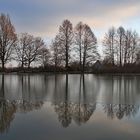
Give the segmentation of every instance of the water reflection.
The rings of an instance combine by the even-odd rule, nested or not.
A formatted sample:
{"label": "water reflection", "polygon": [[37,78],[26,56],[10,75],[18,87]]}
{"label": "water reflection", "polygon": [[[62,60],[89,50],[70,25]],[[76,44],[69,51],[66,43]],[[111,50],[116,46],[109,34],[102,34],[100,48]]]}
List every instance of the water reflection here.
{"label": "water reflection", "polygon": [[[8,132],[9,128],[10,128],[10,124],[13,120],[15,116],[16,111],[17,112],[20,112],[25,113],[36,109],[40,109],[42,107],[43,103],[42,101],[38,102],[37,100],[36,102],[28,101],[24,100],[24,95],[22,99],[23,100],[10,100],[6,99],[5,95],[7,91],[7,85],[5,85],[5,77],[6,76],[2,75],[1,80],[0,97],[0,133]],[[23,86],[23,78],[22,76],[22,81],[21,86],[22,90],[24,89]],[[30,94],[30,89],[29,92]],[[10,92],[9,90],[8,92]],[[23,91],[22,93],[24,93]]]}
{"label": "water reflection", "polygon": [[15,102],[9,102],[5,100],[1,100],[0,103],[0,133],[8,132],[9,126],[10,128],[10,123],[12,122],[14,118],[14,114],[16,111],[16,107],[14,103]]}
{"label": "water reflection", "polygon": [[104,110],[107,115],[107,117],[110,117],[108,118],[114,119],[115,117],[119,119],[120,120],[124,117],[133,117],[137,114],[139,110],[139,106],[137,105],[125,105],[121,104],[117,105],[108,104],[104,105],[103,106]]}
{"label": "water reflection", "polygon": [[116,119],[120,120],[126,117],[135,117],[139,110],[139,95],[140,85],[139,87],[140,79],[139,75],[135,77],[131,76],[114,76],[110,77],[106,76],[84,75],[70,75],[67,74],[63,75],[55,75],[51,76],[47,75],[0,75],[1,80],[0,83],[0,133],[8,132],[11,123],[14,119],[16,113],[26,113],[30,112],[34,110],[39,110],[43,107],[44,103],[49,101],[54,109],[56,113],[58,120],[64,128],[69,127],[72,122],[74,122],[79,126],[89,121],[91,117],[98,108],[98,105],[102,105],[102,110],[106,115],[110,119]]}
{"label": "water reflection", "polygon": [[[63,127],[67,127],[71,124],[72,120],[72,119],[79,125],[81,125],[81,123],[84,123],[88,121],[95,110],[96,108],[96,103],[92,104],[88,104],[86,100],[87,99],[86,90],[87,87],[85,85],[84,75],[81,75],[79,81],[79,88],[78,94],[79,92],[79,98],[77,103],[71,103],[69,100],[69,83],[68,76],[66,73],[66,80],[65,93],[65,97],[63,101],[61,102],[57,102],[57,99],[55,103],[54,102],[54,107],[55,111],[58,115],[58,119],[61,123]],[[83,101],[82,99],[83,96]]]}

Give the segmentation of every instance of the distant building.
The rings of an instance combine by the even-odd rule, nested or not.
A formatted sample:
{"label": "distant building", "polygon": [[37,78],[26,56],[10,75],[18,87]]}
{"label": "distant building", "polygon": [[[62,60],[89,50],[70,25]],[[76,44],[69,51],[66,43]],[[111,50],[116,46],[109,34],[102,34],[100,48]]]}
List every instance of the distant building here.
{"label": "distant building", "polygon": [[136,65],[140,65],[140,50],[137,54],[136,61]]}
{"label": "distant building", "polygon": [[98,60],[94,63],[93,68],[95,70],[101,70],[103,66],[99,60]]}

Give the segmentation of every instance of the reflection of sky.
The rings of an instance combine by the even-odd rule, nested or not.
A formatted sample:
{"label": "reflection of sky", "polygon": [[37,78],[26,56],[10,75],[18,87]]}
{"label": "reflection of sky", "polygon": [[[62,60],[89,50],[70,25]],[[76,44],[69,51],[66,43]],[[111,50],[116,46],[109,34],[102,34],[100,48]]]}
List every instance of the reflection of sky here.
{"label": "reflection of sky", "polygon": [[[140,112],[139,85],[140,77],[128,76],[115,76],[109,77],[105,75],[103,76],[87,74],[85,76],[70,74],[67,79],[65,74],[61,74],[56,76],[52,75],[5,75],[4,77],[0,76],[0,96],[3,97],[0,101],[0,131],[2,126],[6,126],[5,131],[9,132],[5,134],[0,134],[0,139],[13,140],[18,139],[22,140],[29,139],[34,140],[38,139],[45,140],[47,139],[52,140],[59,140],[57,139],[66,140],[81,140],[89,139],[107,140],[114,139],[133,140],[131,139],[140,140],[139,128],[140,130]],[[15,108],[12,113],[11,108]],[[65,84],[68,83],[68,86]],[[67,127],[66,129],[63,127]]]}
{"label": "reflection of sky", "polygon": [[[106,114],[105,114],[100,105],[96,108],[96,110],[90,118],[90,120],[80,126],[76,125],[73,120],[72,122],[68,128],[63,128],[61,124],[61,122],[59,122],[58,114],[55,112],[52,104],[48,102],[45,102],[43,106],[38,111],[34,111],[26,113],[17,113],[16,112],[15,117],[13,122],[11,122],[11,126],[9,132],[6,134],[0,135],[0,138],[8,140],[15,139],[26,140],[24,139],[39,140],[37,139],[46,140],[46,139],[53,140],[59,140],[57,139],[66,140],[72,140],[70,139],[77,140],[93,139],[104,140],[112,139],[119,140],[117,139],[129,140],[136,139],[134,140],[139,140],[140,136],[139,131],[140,127],[139,122],[140,124],[140,120],[136,118],[136,119],[129,118],[127,119],[125,118],[120,121],[121,120],[115,119],[111,120],[107,118]],[[139,112],[137,116],[140,116]]]}
{"label": "reflection of sky", "polygon": [[15,27],[16,25],[17,32],[27,32],[44,37],[45,39],[47,38],[51,38],[55,35],[58,30],[58,26],[60,25],[63,20],[67,18],[71,20],[74,25],[78,22],[81,21],[90,25],[91,27],[95,32],[97,36],[101,36],[102,37],[104,33],[108,28],[109,27],[113,25],[118,27],[119,25],[123,25],[124,27],[133,28],[137,30],[138,31],[140,30],[139,25],[140,0],[116,0],[118,1],[112,0],[50,0],[31,0],[27,1],[23,0],[1,0],[0,3],[0,12],[9,13],[14,23]]}

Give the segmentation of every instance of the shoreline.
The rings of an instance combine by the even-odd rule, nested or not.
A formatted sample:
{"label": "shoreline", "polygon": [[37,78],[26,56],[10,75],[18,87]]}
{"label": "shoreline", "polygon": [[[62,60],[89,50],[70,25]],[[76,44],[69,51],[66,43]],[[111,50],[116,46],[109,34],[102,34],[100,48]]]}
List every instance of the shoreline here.
{"label": "shoreline", "polygon": [[111,72],[112,73],[103,72],[99,73],[101,72],[83,72],[85,73],[79,72],[69,72],[71,71],[67,72],[44,72],[46,71],[41,72],[29,71],[31,72],[28,71],[26,72],[0,72],[0,75],[22,75],[27,74],[27,75],[42,74],[54,75],[65,74],[78,74],[79,76],[79,74],[83,75],[87,74],[100,75],[104,75],[113,76],[111,75],[116,76],[121,76],[125,75],[128,76],[126,75],[131,76],[140,76],[140,72],[134,72],[136,73],[128,72],[125,73],[121,72],[123,73],[118,72],[120,73],[114,72],[115,73]]}

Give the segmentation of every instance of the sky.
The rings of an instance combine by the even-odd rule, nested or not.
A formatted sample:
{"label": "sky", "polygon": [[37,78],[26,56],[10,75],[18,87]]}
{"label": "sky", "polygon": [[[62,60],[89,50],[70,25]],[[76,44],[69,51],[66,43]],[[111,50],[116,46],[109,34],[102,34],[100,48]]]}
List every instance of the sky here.
{"label": "sky", "polygon": [[0,0],[0,13],[2,13],[9,14],[14,25],[16,29],[17,33],[27,32],[36,36],[39,36],[48,41],[55,37],[55,36],[58,32],[59,27],[64,19],[68,19],[72,22],[74,27],[79,21],[81,21],[89,25],[99,40],[101,40],[106,32],[107,32],[108,28],[112,26],[118,27],[120,26],[124,26],[125,28],[137,30],[138,33],[140,33],[140,0]]}

